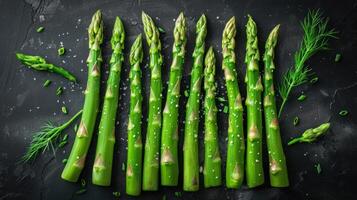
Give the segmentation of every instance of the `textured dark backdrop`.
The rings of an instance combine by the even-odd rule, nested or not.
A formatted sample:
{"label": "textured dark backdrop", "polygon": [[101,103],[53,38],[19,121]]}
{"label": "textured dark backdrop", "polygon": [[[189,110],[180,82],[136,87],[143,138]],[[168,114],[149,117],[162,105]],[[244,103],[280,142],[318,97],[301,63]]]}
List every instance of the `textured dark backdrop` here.
{"label": "textured dark backdrop", "polygon": [[[288,189],[271,188],[268,183],[268,163],[265,156],[266,185],[255,189],[249,189],[245,186],[238,190],[228,190],[223,187],[211,189],[202,189],[194,193],[183,193],[182,199],[255,199],[355,199],[355,192],[357,141],[356,131],[357,93],[357,63],[356,59],[357,45],[357,1],[310,0],[220,1],[207,0],[175,1],[131,0],[122,1],[108,0],[95,1],[81,0],[76,1],[64,0],[30,0],[20,1],[0,0],[0,89],[1,93],[0,104],[0,199],[114,199],[112,191],[120,191],[122,195],[121,199],[135,199],[125,196],[125,174],[121,169],[122,163],[126,161],[126,135],[128,104],[128,64],[127,60],[129,48],[136,35],[142,32],[141,11],[145,11],[153,17],[158,25],[167,31],[162,36],[164,60],[163,72],[166,83],[171,58],[172,32],[174,21],[180,11],[184,12],[188,19],[188,35],[187,56],[184,74],[183,88],[187,88],[191,66],[191,57],[194,41],[194,25],[200,14],[205,13],[208,17],[208,30],[207,45],[213,45],[218,56],[217,69],[217,79],[220,95],[225,95],[223,75],[220,65],[221,59],[220,37],[225,23],[233,15],[237,17],[238,28],[237,39],[237,65],[241,83],[245,74],[244,55],[246,14],[251,14],[257,22],[261,49],[268,34],[274,25],[281,23],[281,31],[277,53],[277,77],[293,64],[293,54],[298,47],[302,34],[299,24],[309,9],[321,8],[331,20],[331,25],[340,31],[338,40],[331,41],[332,50],[315,55],[308,63],[319,77],[319,82],[314,85],[305,85],[294,91],[281,118],[282,139],[285,145],[289,139],[298,135],[305,129],[329,120],[333,123],[331,129],[325,137],[313,144],[301,144],[285,148],[291,185]],[[126,30],[126,38],[125,61],[120,90],[121,95],[118,113],[117,140],[115,151],[113,179],[112,187],[104,188],[90,184],[94,150],[96,137],[94,137],[86,167],[82,176],[88,184],[86,193],[80,196],[73,194],[80,188],[79,184],[69,183],[60,179],[60,174],[63,168],[62,160],[68,156],[71,145],[66,146],[63,150],[58,150],[55,157],[49,153],[42,156],[32,165],[16,165],[15,163],[24,152],[34,132],[48,120],[60,123],[67,119],[82,107],[83,97],[82,92],[86,82],[86,75],[87,39],[86,29],[92,15],[97,9],[101,9],[104,15],[105,31],[103,78],[103,87],[107,76],[110,51],[109,40],[114,19],[118,15],[123,19]],[[59,76],[30,70],[20,65],[13,54],[17,51],[44,56],[50,61],[69,69],[79,78],[79,84],[73,85]],[[174,192],[181,191],[181,187],[175,188],[162,188],[157,192],[144,192],[138,199],[161,199],[164,194],[170,199],[180,199],[174,196]],[[221,154],[225,158],[227,116],[220,111],[219,117]],[[147,108],[149,71],[146,51],[144,63],[144,106]],[[64,57],[57,56],[57,49],[62,42],[68,51]],[[66,87],[63,95],[59,97],[55,95],[55,89],[59,86]],[[295,99],[302,91],[309,97],[303,102],[299,102]],[[341,118],[337,113],[342,109],[350,110],[350,115]],[[343,58],[340,63],[334,63],[335,53],[342,53]],[[54,80],[50,88],[42,88],[45,79]],[[301,120],[301,124],[294,128],[292,120],[297,115]],[[186,99],[183,95],[181,106],[181,122],[183,117]],[[65,104],[69,110],[69,115],[63,115],[59,109]],[[322,173],[317,174],[314,164],[321,163]],[[45,26],[44,33],[35,33],[38,26]],[[70,144],[74,137],[72,128],[65,132],[70,134]],[[203,146],[201,132],[200,137],[200,150]],[[242,92],[246,88],[241,84]]]}

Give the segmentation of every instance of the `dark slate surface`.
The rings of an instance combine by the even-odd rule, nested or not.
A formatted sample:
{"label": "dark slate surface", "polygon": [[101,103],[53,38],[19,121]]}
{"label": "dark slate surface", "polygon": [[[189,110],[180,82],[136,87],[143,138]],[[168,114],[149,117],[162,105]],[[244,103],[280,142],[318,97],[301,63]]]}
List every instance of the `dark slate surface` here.
{"label": "dark slate surface", "polygon": [[[83,97],[82,93],[86,82],[86,67],[84,63],[88,52],[86,29],[95,10],[100,9],[104,12],[105,32],[103,79],[103,86],[107,75],[110,52],[109,39],[115,16],[120,16],[124,22],[127,36],[125,53],[127,60],[129,47],[136,35],[142,32],[141,11],[145,11],[153,17],[158,25],[167,31],[162,36],[164,59],[163,74],[166,82],[171,59],[172,31],[174,20],[180,11],[184,11],[189,28],[187,54],[183,85],[187,89],[194,41],[194,24],[202,12],[208,15],[208,33],[207,44],[213,46],[219,56],[217,65],[218,69],[217,80],[220,95],[225,95],[223,75],[220,65],[221,54],[220,40],[225,21],[232,16],[236,16],[238,25],[237,44],[238,69],[241,83],[245,72],[244,58],[245,38],[244,26],[247,20],[246,15],[251,14],[257,22],[260,41],[264,41],[273,26],[280,23],[281,31],[277,53],[277,78],[293,64],[293,55],[299,44],[302,34],[299,22],[306,14],[309,9],[321,8],[331,20],[331,25],[340,31],[340,39],[331,42],[332,50],[315,55],[308,63],[319,78],[317,85],[304,85],[294,91],[281,118],[282,139],[284,143],[304,130],[329,120],[332,124],[331,130],[319,141],[313,144],[301,144],[285,148],[291,185],[288,189],[271,188],[268,183],[268,165],[265,151],[265,160],[266,184],[256,189],[249,189],[245,186],[238,190],[228,190],[223,187],[211,189],[202,189],[195,193],[183,193],[181,198],[175,197],[174,192],[181,191],[181,187],[173,188],[162,188],[157,192],[144,192],[138,199],[161,199],[164,194],[170,199],[239,199],[243,200],[274,199],[354,199],[355,190],[357,142],[356,130],[357,94],[357,63],[356,59],[357,43],[357,1],[348,0],[344,1],[325,0],[237,1],[172,1],[130,0],[122,1],[106,0],[96,1],[80,0],[76,1],[64,0],[30,0],[20,1],[0,0],[0,67],[0,199],[114,199],[112,191],[121,191],[121,199],[135,199],[125,196],[125,174],[121,169],[122,164],[126,159],[126,134],[128,103],[128,63],[125,59],[120,90],[121,95],[118,113],[117,140],[115,151],[113,179],[112,187],[106,188],[91,185],[91,171],[96,138],[92,144],[86,167],[82,176],[88,182],[87,191],[83,196],[73,194],[80,188],[80,184],[69,183],[60,179],[60,174],[63,168],[62,160],[68,156],[71,145],[57,151],[55,158],[50,152],[42,156],[32,165],[16,165],[15,163],[24,152],[34,132],[49,119],[60,124],[82,107]],[[79,84],[73,85],[61,77],[51,74],[32,71],[20,65],[13,54],[17,51],[44,56],[50,61],[69,69],[79,78]],[[221,154],[225,157],[227,119],[225,114],[219,113],[219,119]],[[143,80],[145,92],[144,101],[148,100],[149,69],[146,50],[146,55]],[[62,43],[68,51],[64,57],[57,56],[57,49]],[[58,98],[54,93],[58,86],[65,87],[64,94]],[[302,91],[309,97],[303,102],[298,102],[296,99]],[[342,108],[351,111],[347,117],[341,117],[337,114]],[[342,53],[343,57],[341,63],[334,63],[335,53]],[[181,129],[186,98],[183,96],[181,104]],[[42,88],[45,79],[51,79],[54,83],[48,88]],[[295,116],[299,116],[302,122],[295,128],[292,121]],[[70,115],[63,115],[60,110],[62,105],[66,105]],[[314,164],[321,163],[322,173],[317,174]],[[35,33],[38,26],[45,26],[44,33]],[[72,128],[65,132],[70,134],[70,144],[74,137]],[[203,146],[201,131],[200,136],[200,150]],[[240,88],[245,91],[243,83]]]}

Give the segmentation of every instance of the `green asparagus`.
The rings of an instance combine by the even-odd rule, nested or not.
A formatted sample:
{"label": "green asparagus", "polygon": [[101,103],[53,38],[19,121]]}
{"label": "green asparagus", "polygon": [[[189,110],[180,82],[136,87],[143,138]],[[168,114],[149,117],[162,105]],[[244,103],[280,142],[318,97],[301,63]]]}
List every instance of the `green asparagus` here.
{"label": "green asparagus", "polygon": [[173,58],[170,70],[170,77],[165,107],[163,113],[163,124],[162,128],[161,149],[161,184],[165,186],[177,186],[178,182],[179,169],[178,162],[178,150],[177,152],[178,144],[178,112],[180,93],[180,86],[182,75],[184,61],[186,40],[186,20],[182,12],[176,20],[174,31],[173,32],[174,38],[173,51],[172,49]]}
{"label": "green asparagus", "polygon": [[216,63],[214,52],[212,47],[210,47],[206,55],[205,59],[204,80],[205,98],[204,102],[205,118],[205,134],[204,139],[205,147],[204,172],[203,170],[204,178],[204,184],[205,188],[218,186],[222,184],[221,171],[221,160],[218,141],[217,110],[215,99],[216,88],[215,77],[215,61]]}
{"label": "green asparagus", "polygon": [[227,153],[226,176],[226,184],[227,188],[239,188],[242,184],[244,176],[244,160],[245,146],[244,142],[243,121],[243,111],[242,100],[238,85],[237,73],[236,68],[236,58],[234,50],[235,46],[236,26],[234,17],[232,17],[227,23],[223,32],[222,43],[222,50],[223,58],[222,67],[224,71],[226,82],[227,93],[228,97],[229,110],[228,121],[228,142]]}
{"label": "green asparagus", "polygon": [[141,79],[142,73],[140,67],[143,58],[142,41],[142,37],[140,33],[136,39],[131,48],[130,55],[130,63],[131,67],[130,74],[130,109],[128,127],[128,145],[127,158],[126,181],[126,193],[129,195],[137,196],[141,194],[142,164],[142,142],[141,129],[142,107],[142,98]]}
{"label": "green asparagus", "polygon": [[289,145],[291,145],[297,143],[302,143],[304,142],[311,143],[317,140],[318,137],[326,133],[327,131],[330,127],[330,123],[324,123],[319,126],[315,128],[311,128],[306,130],[300,137],[292,139],[288,144]]}
{"label": "green asparagus", "polygon": [[63,68],[47,62],[45,59],[39,56],[27,55],[20,53],[16,53],[16,56],[19,61],[21,61],[21,63],[27,66],[32,69],[40,71],[47,71],[58,74],[69,80],[73,82],[76,82],[76,77],[71,73],[65,69]]}
{"label": "green asparagus", "polygon": [[199,117],[200,95],[202,78],[203,68],[203,63],[205,47],[205,40],[207,33],[206,18],[203,14],[198,21],[196,27],[196,35],[195,48],[193,54],[193,67],[191,72],[191,76],[190,91],[188,101],[186,107],[185,129],[184,138],[184,146],[183,150],[184,164],[183,189],[186,191],[197,191],[199,188],[199,171],[198,148],[198,131]]}
{"label": "green asparagus", "polygon": [[103,26],[102,15],[99,9],[94,15],[91,23],[88,29],[89,39],[89,55],[87,60],[88,70],[88,76],[87,87],[84,93],[85,95],[85,99],[83,108],[83,112],[80,125],[77,131],[75,140],[69,157],[61,176],[65,180],[73,182],[78,181],[79,176],[81,172],[84,167],[87,153],[91,140],[95,123],[98,110],[99,102],[100,78],[100,66],[102,62],[102,58],[100,45],[102,44],[103,38]]}
{"label": "green asparagus", "polygon": [[277,25],[271,32],[267,40],[265,45],[264,62],[265,66],[264,75],[264,106],[265,126],[269,159],[269,168],[270,182],[271,186],[276,187],[285,187],[289,186],[288,171],[287,173],[286,161],[282,145],[280,134],[279,122],[277,113],[273,80],[273,73],[275,68],[274,61],[274,49],[277,43],[278,32],[279,30],[279,25]]}
{"label": "green asparagus", "polygon": [[250,188],[258,186],[264,183],[264,178],[262,160],[262,124],[261,101],[261,94],[263,90],[263,87],[261,83],[261,78],[259,72],[259,57],[260,57],[258,48],[257,29],[256,24],[253,20],[249,14],[248,16],[248,22],[246,26],[247,43],[246,48],[246,52],[245,63],[247,64],[246,77],[245,77],[247,85],[247,96],[246,100],[247,112],[247,127],[248,131],[247,136],[247,146],[246,169],[247,184]]}
{"label": "green asparagus", "polygon": [[159,176],[158,177],[159,169],[159,157],[160,143],[161,119],[162,95],[161,64],[162,66],[161,43],[159,37],[159,32],[153,21],[150,16],[149,16],[143,12],[142,15],[142,19],[147,42],[150,48],[150,64],[149,64],[151,71],[150,90],[148,122],[145,146],[143,173],[143,183],[142,187],[144,191],[153,191],[158,190]]}
{"label": "green asparagus", "polygon": [[119,95],[119,88],[120,76],[123,59],[124,59],[123,54],[125,35],[124,28],[122,23],[119,17],[117,17],[114,25],[113,32],[111,40],[111,44],[113,52],[110,62],[110,73],[107,82],[107,86],[103,106],[102,114],[99,126],[99,131],[95,159],[93,167],[92,176],[92,183],[96,185],[107,186],[111,184],[112,165],[113,159],[113,155],[115,140],[115,122],[117,110]]}

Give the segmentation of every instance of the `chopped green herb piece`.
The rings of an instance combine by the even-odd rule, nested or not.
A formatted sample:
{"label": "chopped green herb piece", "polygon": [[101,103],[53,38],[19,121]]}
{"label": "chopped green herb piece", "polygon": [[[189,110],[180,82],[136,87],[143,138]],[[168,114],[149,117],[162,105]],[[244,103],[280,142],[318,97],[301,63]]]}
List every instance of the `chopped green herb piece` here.
{"label": "chopped green herb piece", "polygon": [[58,55],[61,56],[65,54],[65,49],[66,48],[62,47],[58,49]]}
{"label": "chopped green herb piece", "polygon": [[299,117],[295,116],[297,117],[295,117],[293,122],[294,126],[297,126],[299,123]]}
{"label": "chopped green herb piece", "polygon": [[341,60],[342,56],[342,55],[338,53],[339,54],[336,54],[335,58],[335,62],[339,62]]}
{"label": "chopped green herb piece", "polygon": [[314,78],[310,80],[310,83],[313,84],[317,82],[318,81],[318,77],[314,77]]}
{"label": "chopped green herb piece", "polygon": [[222,97],[217,97],[217,100],[221,102],[225,102],[227,100]]}
{"label": "chopped green herb piece", "polygon": [[74,127],[74,132],[77,132],[78,128],[78,124],[75,124]]}
{"label": "chopped green herb piece", "polygon": [[307,96],[303,94],[299,96],[297,100],[300,101],[304,101],[307,97]]}
{"label": "chopped green herb piece", "polygon": [[162,33],[166,33],[164,29],[160,27],[158,27],[159,32]]}
{"label": "chopped green herb piece", "polygon": [[176,192],[174,193],[176,197],[181,197],[182,195],[182,193],[180,192]]}
{"label": "chopped green herb piece", "polygon": [[81,181],[81,187],[86,187],[86,183],[85,179],[82,178]]}
{"label": "chopped green herb piece", "polygon": [[48,87],[51,83],[53,81],[49,80],[46,80],[43,85],[43,87]]}
{"label": "chopped green herb piece", "polygon": [[61,109],[62,113],[67,114],[68,114],[67,108],[64,106],[63,105]]}
{"label": "chopped green herb piece", "polygon": [[162,200],[167,200],[166,195],[163,195],[163,196]]}
{"label": "chopped green herb piece", "polygon": [[58,147],[61,148],[65,146],[68,142],[67,141],[63,141],[59,143]]}
{"label": "chopped green herb piece", "polygon": [[341,110],[339,113],[340,116],[344,116],[348,115],[348,111],[346,110]]}
{"label": "chopped green herb piece", "polygon": [[319,175],[322,171],[321,166],[319,163],[318,163],[319,164],[315,165],[316,170]]}
{"label": "chopped green herb piece", "polygon": [[189,93],[186,89],[184,92],[185,97],[189,97]]}
{"label": "chopped green herb piece", "polygon": [[87,190],[84,188],[79,190],[74,194],[79,195],[84,194]]}
{"label": "chopped green herb piece", "polygon": [[42,27],[38,27],[36,31],[38,33],[43,32],[44,31],[44,27],[40,26]]}
{"label": "chopped green herb piece", "polygon": [[224,106],[223,112],[226,113],[228,113],[228,106]]}
{"label": "chopped green herb piece", "polygon": [[125,163],[123,161],[122,166],[122,171],[125,171]]}
{"label": "chopped green herb piece", "polygon": [[68,160],[69,159],[63,159],[62,162],[64,164],[66,164]]}
{"label": "chopped green herb piece", "polygon": [[61,86],[57,88],[56,93],[57,96],[61,95],[63,91],[63,88]]}
{"label": "chopped green herb piece", "polygon": [[65,134],[62,139],[62,141],[67,141],[68,137],[68,134]]}
{"label": "chopped green herb piece", "polygon": [[117,198],[120,197],[121,193],[117,191],[115,191],[114,193],[113,191],[113,196]]}

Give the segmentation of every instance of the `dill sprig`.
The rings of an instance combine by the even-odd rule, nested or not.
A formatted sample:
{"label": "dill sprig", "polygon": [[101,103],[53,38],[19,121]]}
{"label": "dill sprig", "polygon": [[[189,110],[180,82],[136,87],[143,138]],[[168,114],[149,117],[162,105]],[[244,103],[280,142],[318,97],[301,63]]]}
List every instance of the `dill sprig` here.
{"label": "dill sprig", "polygon": [[26,152],[22,157],[20,160],[21,163],[25,163],[31,161],[33,161],[40,153],[44,153],[46,151],[50,149],[52,149],[53,153],[55,153],[55,148],[57,148],[56,145],[60,142],[59,137],[64,129],[66,129],[82,112],[82,110],[81,110],[76,114],[69,120],[65,123],[59,126],[54,125],[52,122],[47,122],[40,130],[40,131],[34,134],[31,142]]}
{"label": "dill sprig", "polygon": [[285,104],[288,99],[290,93],[293,88],[298,86],[307,82],[309,77],[311,73],[311,68],[305,65],[305,62],[312,56],[319,51],[328,49],[328,41],[332,38],[336,38],[337,31],[333,29],[328,29],[327,25],[329,20],[328,18],[324,18],[319,10],[310,10],[307,15],[301,23],[302,28],[304,33],[303,39],[300,45],[300,49],[295,53],[294,58],[294,67],[290,68],[284,75],[278,89],[282,99],[282,103],[279,110],[279,118],[281,114]]}

